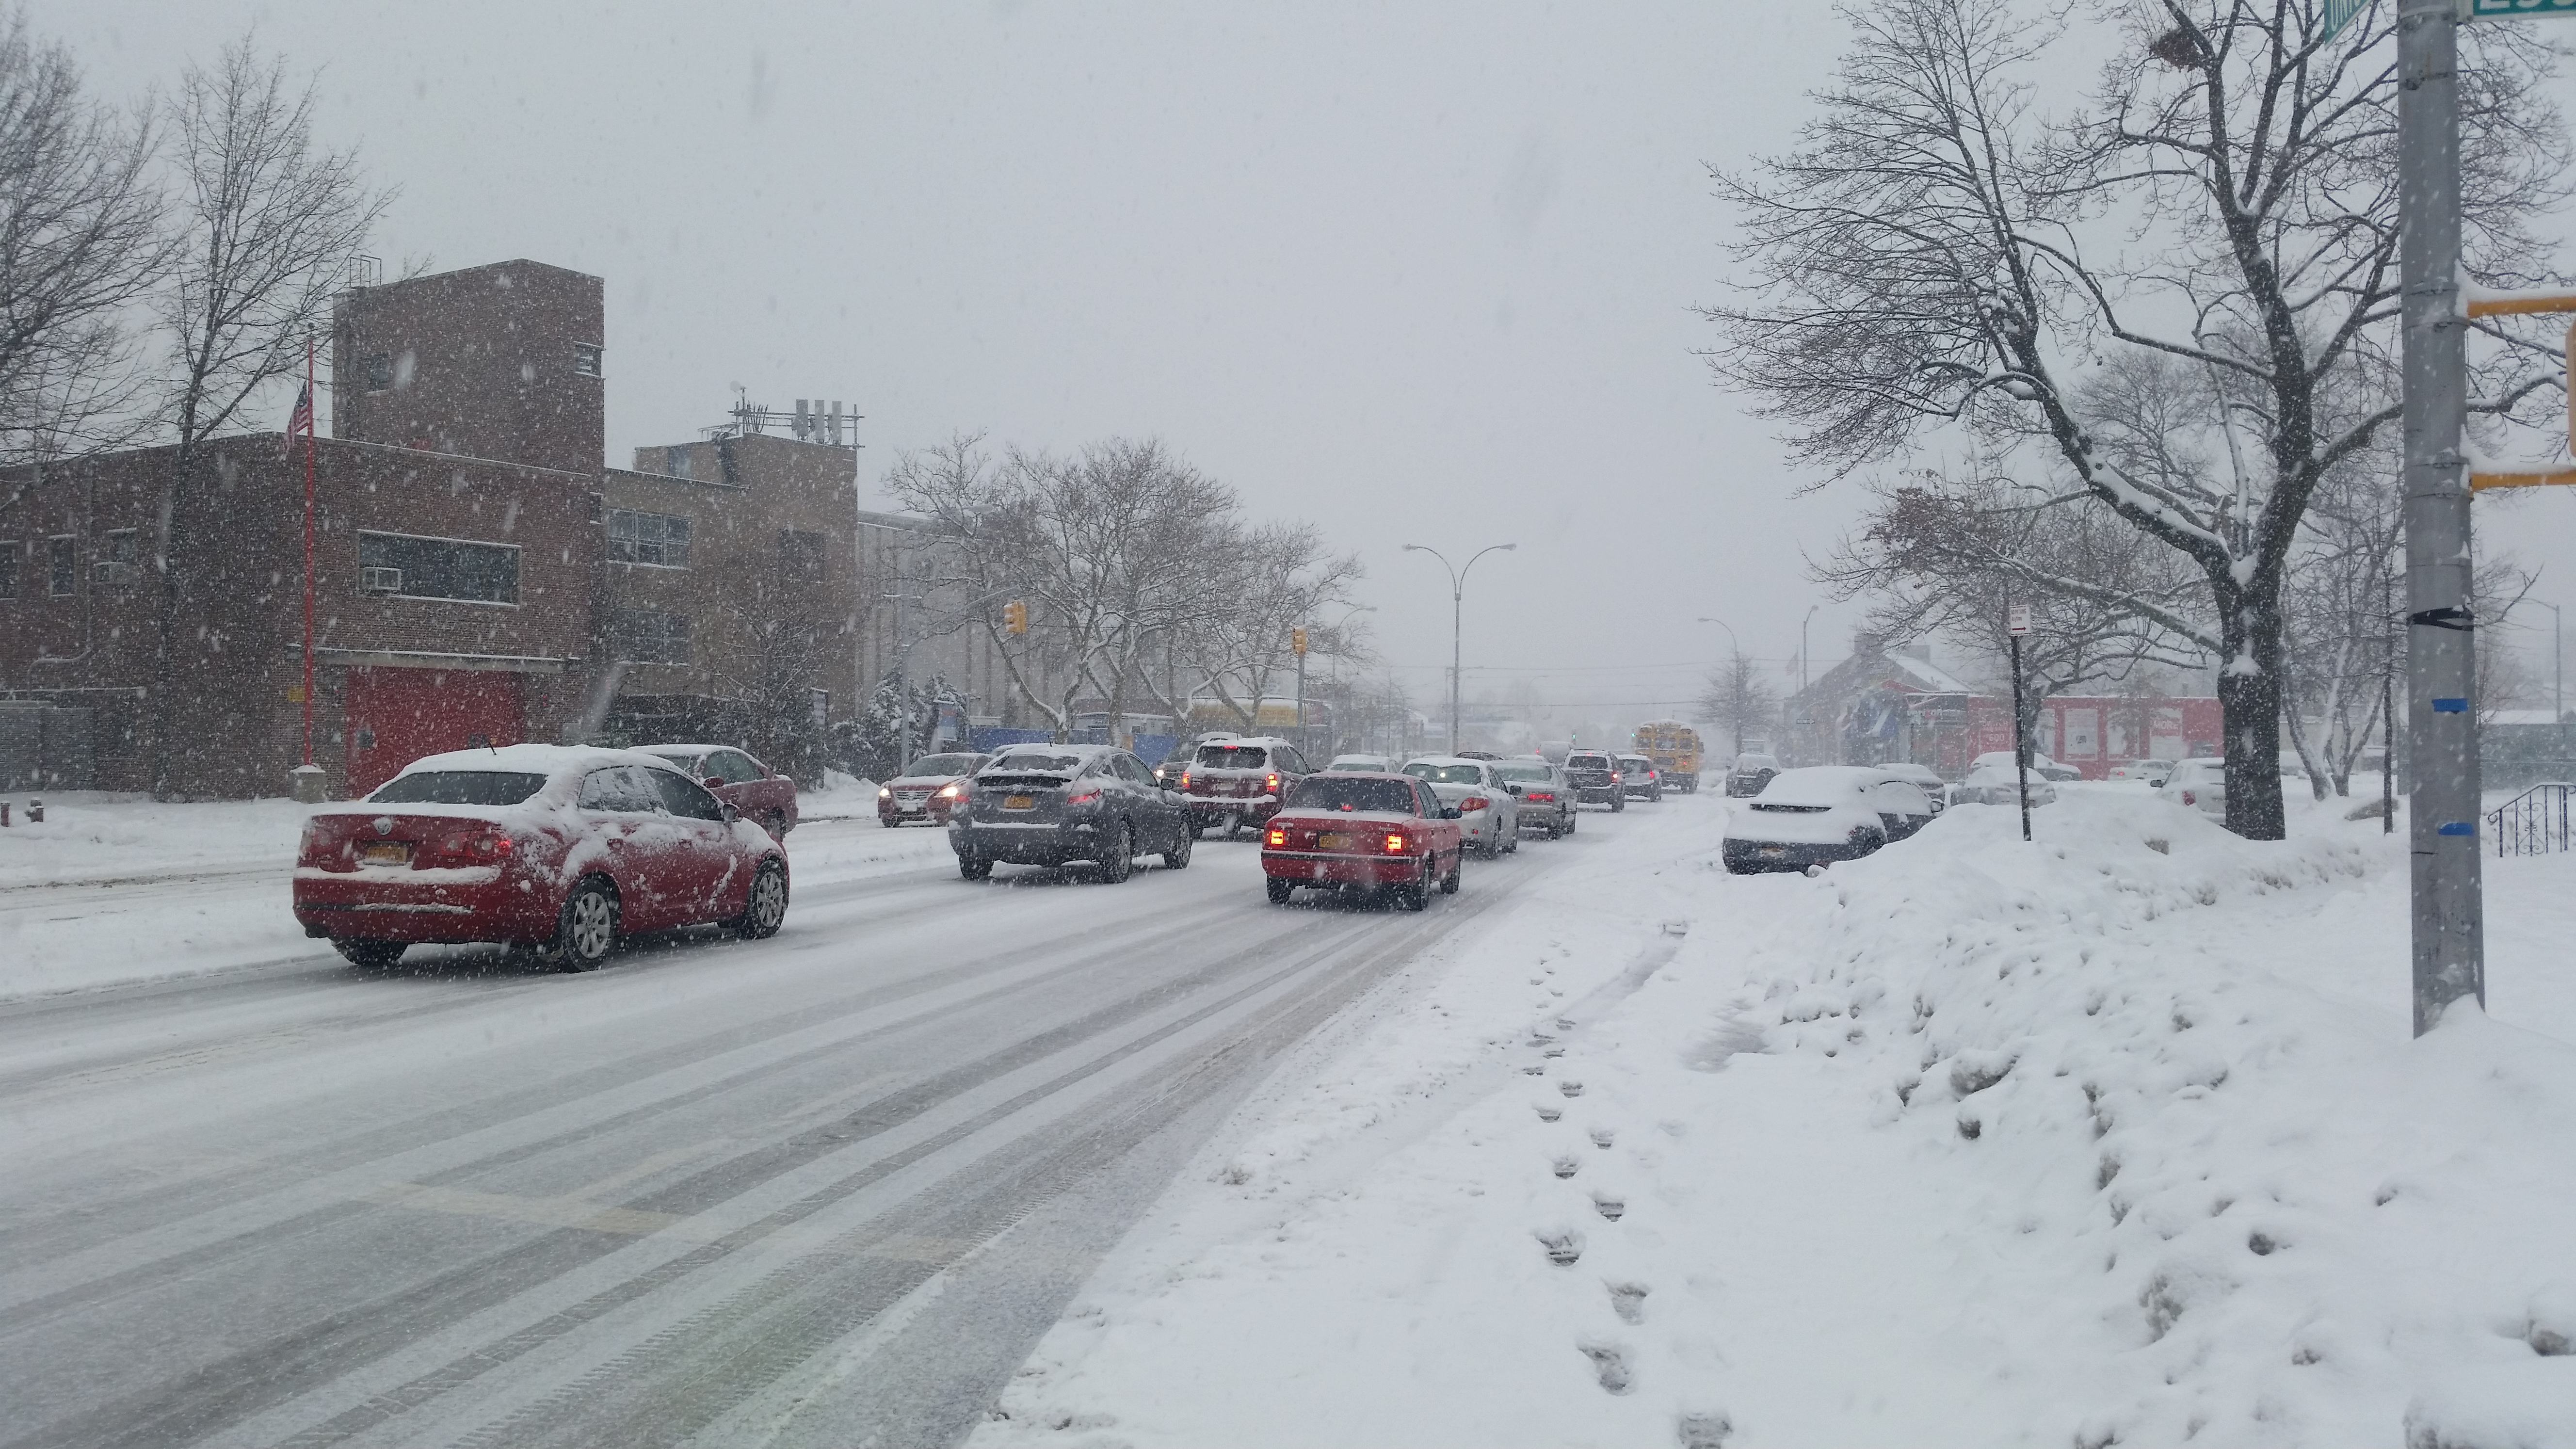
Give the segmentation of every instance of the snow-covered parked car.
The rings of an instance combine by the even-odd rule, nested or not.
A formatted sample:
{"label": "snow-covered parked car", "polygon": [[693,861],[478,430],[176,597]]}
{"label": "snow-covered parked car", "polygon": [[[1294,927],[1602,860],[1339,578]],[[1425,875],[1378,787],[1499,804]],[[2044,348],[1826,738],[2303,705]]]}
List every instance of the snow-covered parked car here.
{"label": "snow-covered parked car", "polygon": [[599,966],[621,934],[717,923],[751,939],[777,932],[788,904],[787,859],[774,836],[657,754],[592,748],[525,744],[424,756],[361,801],[315,813],[305,826],[292,886],[293,911],[309,936],[326,939],[359,966],[388,966],[412,943],[494,942],[529,948],[565,971]]}
{"label": "snow-covered parked car", "polygon": [[1378,754],[1357,753],[1337,755],[1323,768],[1325,773],[1393,773],[1398,771],[1400,762],[1392,757]]}
{"label": "snow-covered parked car", "polygon": [[2226,812],[2225,760],[2215,757],[2195,757],[2179,762],[2158,791],[2158,797],[2223,820]]}
{"label": "snow-covered parked car", "polygon": [[[1981,764],[1971,770],[1963,781],[1951,789],[1951,803],[2018,806],[2024,777],[2015,767],[2010,754],[2003,754],[2000,763]],[[2057,796],[2055,785],[2034,767],[2027,775],[2028,801],[2034,807],[2055,803]]]}
{"label": "snow-covered parked car", "polygon": [[2141,781],[2154,788],[2161,788],[2174,771],[2176,762],[2161,759],[2144,758],[2117,763],[2108,770],[2106,778],[2112,781]]}
{"label": "snow-covered parked car", "polygon": [[[2057,782],[2080,780],[2082,775],[2080,770],[2056,761],[2044,753],[2032,751],[2030,772],[2034,778]],[[1969,775],[1982,770],[1999,768],[2008,773],[2014,770],[2014,754],[2010,751],[1995,751],[1978,755],[1970,762]]]}
{"label": "snow-covered parked car", "polygon": [[1456,810],[1464,846],[1489,860],[1519,848],[1519,799],[1493,762],[1458,756],[1426,756],[1409,761],[1401,772],[1425,782],[1444,806]]}
{"label": "snow-covered parked car", "polygon": [[1934,770],[1929,766],[1913,763],[1886,763],[1874,767],[1892,776],[1911,782],[1923,790],[1935,815],[1941,813],[1946,805],[1950,785]]}
{"label": "snow-covered parked car", "polygon": [[799,822],[799,790],[793,778],[773,771],[740,749],[721,745],[681,743],[638,746],[641,751],[667,760],[781,841]]}
{"label": "snow-covered parked car", "polygon": [[1728,825],[1720,852],[1729,872],[1740,873],[1793,869],[1867,855],[1922,828],[1934,816],[1929,800],[1918,785],[1866,766],[1816,766],[1781,771]]}
{"label": "snow-covered parked car", "polygon": [[944,827],[958,803],[964,799],[971,786],[970,777],[992,759],[988,753],[956,752],[922,756],[903,768],[899,776],[882,784],[878,792],[878,811],[881,824],[889,829],[915,819]]}

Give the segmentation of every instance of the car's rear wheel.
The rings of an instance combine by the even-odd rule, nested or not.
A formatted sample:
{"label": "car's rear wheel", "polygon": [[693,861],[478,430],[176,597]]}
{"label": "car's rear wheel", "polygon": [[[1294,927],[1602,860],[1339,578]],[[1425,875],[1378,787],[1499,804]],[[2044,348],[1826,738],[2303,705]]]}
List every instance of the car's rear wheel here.
{"label": "car's rear wheel", "polygon": [[784,836],[790,828],[783,810],[771,810],[763,819],[764,827],[774,840],[783,843]]}
{"label": "car's rear wheel", "polygon": [[617,938],[620,914],[619,900],[608,882],[598,877],[588,877],[577,884],[562,909],[554,937],[540,949],[540,957],[561,972],[581,972],[596,969],[612,951]]}
{"label": "car's rear wheel", "polygon": [[1441,880],[1440,889],[1443,894],[1454,895],[1459,891],[1462,879],[1463,851],[1459,858],[1453,860],[1450,870]]}
{"label": "car's rear wheel", "polygon": [[1613,795],[1611,802],[1611,808],[1614,813],[1624,812],[1627,800],[1624,790]]}
{"label": "car's rear wheel", "polygon": [[788,901],[788,882],[785,868],[775,860],[764,860],[757,869],[748,891],[743,912],[728,924],[739,939],[767,939],[780,929]]}
{"label": "car's rear wheel", "polygon": [[1097,863],[1099,879],[1103,883],[1119,883],[1128,879],[1134,871],[1134,837],[1131,827],[1121,821],[1115,829],[1110,845]]}
{"label": "car's rear wheel", "polygon": [[1415,881],[1396,887],[1396,902],[1403,910],[1419,913],[1427,908],[1436,868],[1436,856],[1427,853],[1422,859],[1418,877]]}
{"label": "car's rear wheel", "polygon": [[991,859],[977,855],[959,855],[958,862],[961,875],[967,881],[982,881],[991,875],[994,863]]}
{"label": "car's rear wheel", "polygon": [[1280,905],[1289,903],[1294,887],[1292,882],[1282,879],[1270,878],[1265,881],[1267,897],[1270,903]]}
{"label": "car's rear wheel", "polygon": [[1174,845],[1163,852],[1161,858],[1166,868],[1174,870],[1185,869],[1190,862],[1196,831],[1186,828],[1177,830]]}
{"label": "car's rear wheel", "polygon": [[406,943],[391,941],[337,939],[331,944],[350,964],[367,969],[383,969],[397,962],[406,948]]}

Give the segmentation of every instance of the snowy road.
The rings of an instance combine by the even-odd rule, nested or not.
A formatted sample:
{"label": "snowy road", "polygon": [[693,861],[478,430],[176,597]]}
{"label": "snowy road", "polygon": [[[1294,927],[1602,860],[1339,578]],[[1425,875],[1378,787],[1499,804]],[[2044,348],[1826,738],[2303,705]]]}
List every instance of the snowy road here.
{"label": "snowy road", "polygon": [[1275,1055],[1337,1009],[1534,877],[1628,824],[1594,813],[1576,839],[1469,866],[1466,891],[1423,914],[1266,906],[1251,845],[1207,841],[1187,872],[1150,869],[1113,888],[1079,870],[961,883],[937,834],[825,820],[796,835],[797,898],[784,933],[761,944],[697,937],[634,947],[592,976],[528,975],[491,952],[419,952],[393,973],[359,974],[293,934],[276,875],[245,873],[0,892],[16,939],[164,940],[170,918],[230,910],[219,970],[0,1004],[0,1380],[8,1385],[0,1445],[938,1444],[964,1433],[1086,1274]]}

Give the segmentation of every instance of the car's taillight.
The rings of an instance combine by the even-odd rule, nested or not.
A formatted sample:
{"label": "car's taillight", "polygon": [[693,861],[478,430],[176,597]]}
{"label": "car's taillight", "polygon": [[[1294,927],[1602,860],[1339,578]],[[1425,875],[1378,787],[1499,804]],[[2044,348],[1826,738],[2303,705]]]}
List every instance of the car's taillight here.
{"label": "car's taillight", "polygon": [[483,835],[474,840],[470,847],[475,855],[486,858],[495,859],[509,856],[514,851],[514,841],[505,833],[494,831]]}
{"label": "car's taillight", "polygon": [[1531,800],[1552,803],[1554,799],[1552,792],[1526,792],[1525,798]]}
{"label": "car's taillight", "polygon": [[1471,795],[1461,800],[1460,809],[1464,812],[1473,812],[1488,809],[1492,802],[1486,797],[1478,795]]}
{"label": "car's taillight", "polygon": [[1191,785],[1192,779],[1192,775],[1190,771],[1184,770],[1180,777],[1180,787],[1185,790]]}
{"label": "car's taillight", "polygon": [[1268,774],[1265,779],[1265,792],[1276,793],[1280,786],[1280,775],[1275,771]]}
{"label": "car's taillight", "polygon": [[2196,793],[2188,788],[2181,792],[2181,802],[2187,805],[2196,805]]}
{"label": "car's taillight", "polygon": [[1406,835],[1399,833],[1389,833],[1383,839],[1383,848],[1386,854],[1409,854],[1409,845]]}
{"label": "car's taillight", "polygon": [[1101,791],[1095,788],[1076,794],[1068,795],[1065,799],[1064,803],[1069,806],[1089,803],[1095,801],[1100,797]]}
{"label": "car's taillight", "polygon": [[1621,773],[1614,770],[1609,773],[1609,779],[1611,783],[1620,783],[1623,778]]}
{"label": "car's taillight", "polygon": [[1284,847],[1287,842],[1286,830],[1279,828],[1272,828],[1267,833],[1266,841],[1269,846]]}

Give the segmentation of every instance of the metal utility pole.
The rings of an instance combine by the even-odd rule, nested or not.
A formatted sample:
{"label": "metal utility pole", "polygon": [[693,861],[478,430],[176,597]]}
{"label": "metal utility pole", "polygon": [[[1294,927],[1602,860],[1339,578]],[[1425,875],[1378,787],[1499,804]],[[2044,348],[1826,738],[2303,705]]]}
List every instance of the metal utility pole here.
{"label": "metal utility pole", "polygon": [[2456,0],[2399,0],[2397,22],[2399,100],[2398,171],[2402,354],[2402,487],[2406,528],[2413,1022],[2417,1036],[2431,1029],[2451,1003],[2465,996],[2484,1004],[2481,869],[2476,830],[2481,801],[2474,693],[2474,618],[2471,608],[2471,490],[2464,444],[2466,315],[2458,298],[2461,237]]}
{"label": "metal utility pole", "polygon": [[2032,839],[2028,785],[2027,777],[2031,752],[2025,724],[2022,639],[2031,629],[2029,605],[2016,604],[2009,607],[2008,623],[2013,699],[2016,770],[2022,837],[2027,842]]}
{"label": "metal utility pole", "polygon": [[1453,586],[1453,662],[1451,672],[1451,705],[1447,748],[1453,755],[1461,746],[1461,683],[1463,596],[1463,582],[1467,573],[1481,557],[1490,552],[1516,550],[1516,542],[1489,546],[1472,556],[1464,567],[1452,566],[1443,554],[1427,546],[1409,543],[1402,546],[1407,551],[1419,551],[1429,553],[1449,570]]}

